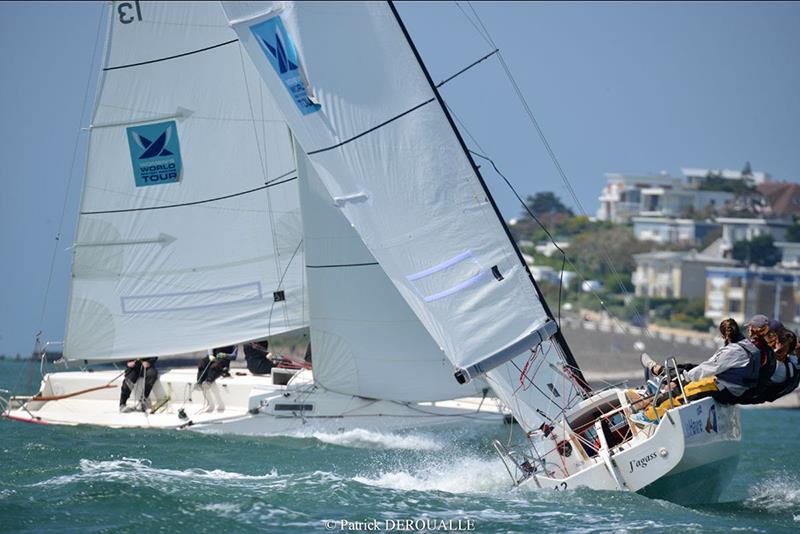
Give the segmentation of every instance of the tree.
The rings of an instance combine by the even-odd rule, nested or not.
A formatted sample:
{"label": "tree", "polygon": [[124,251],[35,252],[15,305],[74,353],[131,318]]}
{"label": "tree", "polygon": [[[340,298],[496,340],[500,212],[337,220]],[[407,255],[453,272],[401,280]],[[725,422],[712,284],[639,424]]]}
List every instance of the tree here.
{"label": "tree", "polygon": [[800,242],[800,224],[798,221],[794,221],[793,225],[788,228],[786,233],[786,237],[787,241],[792,242]]}
{"label": "tree", "polygon": [[[545,215],[564,215],[570,217],[574,216],[573,212],[563,204],[561,200],[552,192],[540,192],[526,198],[526,204],[529,210],[538,218]],[[527,210],[522,216],[530,217]]]}
{"label": "tree", "polygon": [[569,250],[568,255],[585,277],[590,277],[602,278],[613,272],[612,268],[617,272],[630,274],[636,266],[632,255],[650,250],[653,244],[636,240],[630,227],[615,226],[610,228],[593,230],[581,233],[572,240]]}
{"label": "tree", "polygon": [[781,260],[781,252],[774,244],[774,238],[770,235],[766,234],[755,237],[751,240],[736,241],[733,245],[732,254],[733,258],[747,264],[755,264],[761,266],[773,266]]}

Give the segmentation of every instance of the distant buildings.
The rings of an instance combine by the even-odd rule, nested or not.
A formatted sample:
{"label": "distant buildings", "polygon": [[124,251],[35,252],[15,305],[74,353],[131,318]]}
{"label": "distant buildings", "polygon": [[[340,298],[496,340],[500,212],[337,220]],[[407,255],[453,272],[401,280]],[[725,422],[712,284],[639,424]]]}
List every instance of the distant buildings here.
{"label": "distant buildings", "polygon": [[720,224],[710,221],[701,221],[690,219],[659,217],[632,217],[634,237],[641,241],[651,241],[657,243],[686,243],[695,246],[699,246],[714,232],[720,228]]}
{"label": "distant buildings", "polygon": [[710,179],[717,179],[735,181],[742,181],[749,185],[758,185],[771,182],[772,178],[770,174],[765,172],[753,172],[748,162],[741,171],[724,169],[682,168],[682,174],[686,177],[687,183],[691,186],[697,187],[701,186]]}
{"label": "distant buildings", "polygon": [[705,316],[717,322],[730,316],[742,324],[755,314],[763,314],[781,321],[787,326],[796,329],[800,323],[800,312],[797,288],[800,281],[800,272],[777,268],[726,267],[726,268],[706,268],[706,307]]}
{"label": "distant buildings", "polygon": [[758,191],[763,197],[769,208],[770,215],[774,217],[781,217],[786,218],[800,215],[800,184],[783,182],[773,182],[771,183],[763,183],[757,186]]}
{"label": "distant buildings", "polygon": [[605,175],[607,182],[599,197],[600,207],[597,213],[597,219],[617,223],[627,223],[634,217],[685,217],[717,210],[731,203],[736,195],[730,191],[701,189],[697,183],[691,183],[683,178],[673,177],[663,171],[660,175],[642,175],[609,173]]}
{"label": "distant buildings", "polygon": [[692,251],[657,251],[633,255],[638,267],[632,276],[636,296],[645,296],[661,298],[676,298],[703,299],[706,293],[706,269],[715,266],[737,266],[737,261],[702,254],[692,249]]}
{"label": "distant buildings", "polygon": [[722,225],[722,236],[719,244],[720,254],[725,257],[730,257],[734,243],[738,241],[750,240],[762,235],[771,235],[775,241],[784,241],[786,237],[786,232],[792,223],[786,220],[780,219],[748,218],[740,218],[720,217],[715,220]]}

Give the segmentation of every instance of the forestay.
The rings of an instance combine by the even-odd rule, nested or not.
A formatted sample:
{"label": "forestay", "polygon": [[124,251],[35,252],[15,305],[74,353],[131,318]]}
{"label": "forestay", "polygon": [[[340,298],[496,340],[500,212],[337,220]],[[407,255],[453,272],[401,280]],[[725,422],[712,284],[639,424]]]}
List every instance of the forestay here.
{"label": "forestay", "polygon": [[564,373],[564,362],[558,350],[538,351],[535,375],[523,367],[549,319],[525,267],[444,110],[433,87],[393,11],[392,5],[374,2],[223,2],[227,15],[323,184],[397,289],[452,363],[461,370],[497,357],[505,361],[518,354],[517,361],[497,365],[488,375],[497,393],[517,411],[516,416],[528,427],[559,414],[566,404],[579,398],[572,381]]}
{"label": "forestay", "polygon": [[75,247],[65,351],[69,359],[106,360],[185,353],[249,340],[305,326],[302,230],[290,133],[256,71],[241,49],[218,4],[198,2],[118,2],[111,7],[105,61],[91,126],[88,159]]}
{"label": "forestay", "polygon": [[[417,401],[450,399],[478,392],[471,387],[468,392],[454,381],[452,366],[344,217],[334,203],[305,154],[299,148],[297,162],[307,268],[307,287],[311,343],[314,349],[314,379],[316,384],[334,392],[398,401]],[[477,387],[486,386],[478,382]]]}

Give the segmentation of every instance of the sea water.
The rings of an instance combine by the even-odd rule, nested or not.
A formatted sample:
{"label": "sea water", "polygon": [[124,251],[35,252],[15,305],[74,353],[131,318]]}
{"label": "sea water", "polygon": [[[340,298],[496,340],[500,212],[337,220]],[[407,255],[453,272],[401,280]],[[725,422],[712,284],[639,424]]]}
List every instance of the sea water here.
{"label": "sea water", "polygon": [[[510,479],[491,446],[492,439],[507,440],[510,426],[451,425],[434,431],[382,433],[364,429],[337,434],[306,432],[276,437],[241,437],[185,431],[132,430],[34,425],[0,419],[0,532],[217,532],[547,532],[800,532],[800,447],[800,411],[750,409],[742,412],[743,433],[742,456],[738,471],[721,504],[687,507],[626,493],[583,490],[560,492],[511,491]],[[23,364],[0,361],[0,387],[14,386]]]}

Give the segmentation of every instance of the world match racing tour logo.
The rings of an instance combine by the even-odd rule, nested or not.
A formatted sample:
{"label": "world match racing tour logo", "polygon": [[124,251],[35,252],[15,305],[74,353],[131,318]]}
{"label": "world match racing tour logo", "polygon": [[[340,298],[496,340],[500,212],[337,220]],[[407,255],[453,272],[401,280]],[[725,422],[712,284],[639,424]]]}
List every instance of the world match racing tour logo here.
{"label": "world match racing tour logo", "polygon": [[321,108],[310,93],[309,86],[298,56],[296,48],[279,15],[251,27],[251,31],[266,57],[278,75],[303,116],[317,111]]}
{"label": "world match racing tour logo", "polygon": [[128,140],[136,187],[178,182],[181,171],[181,156],[175,120],[159,123],[127,128]]}

